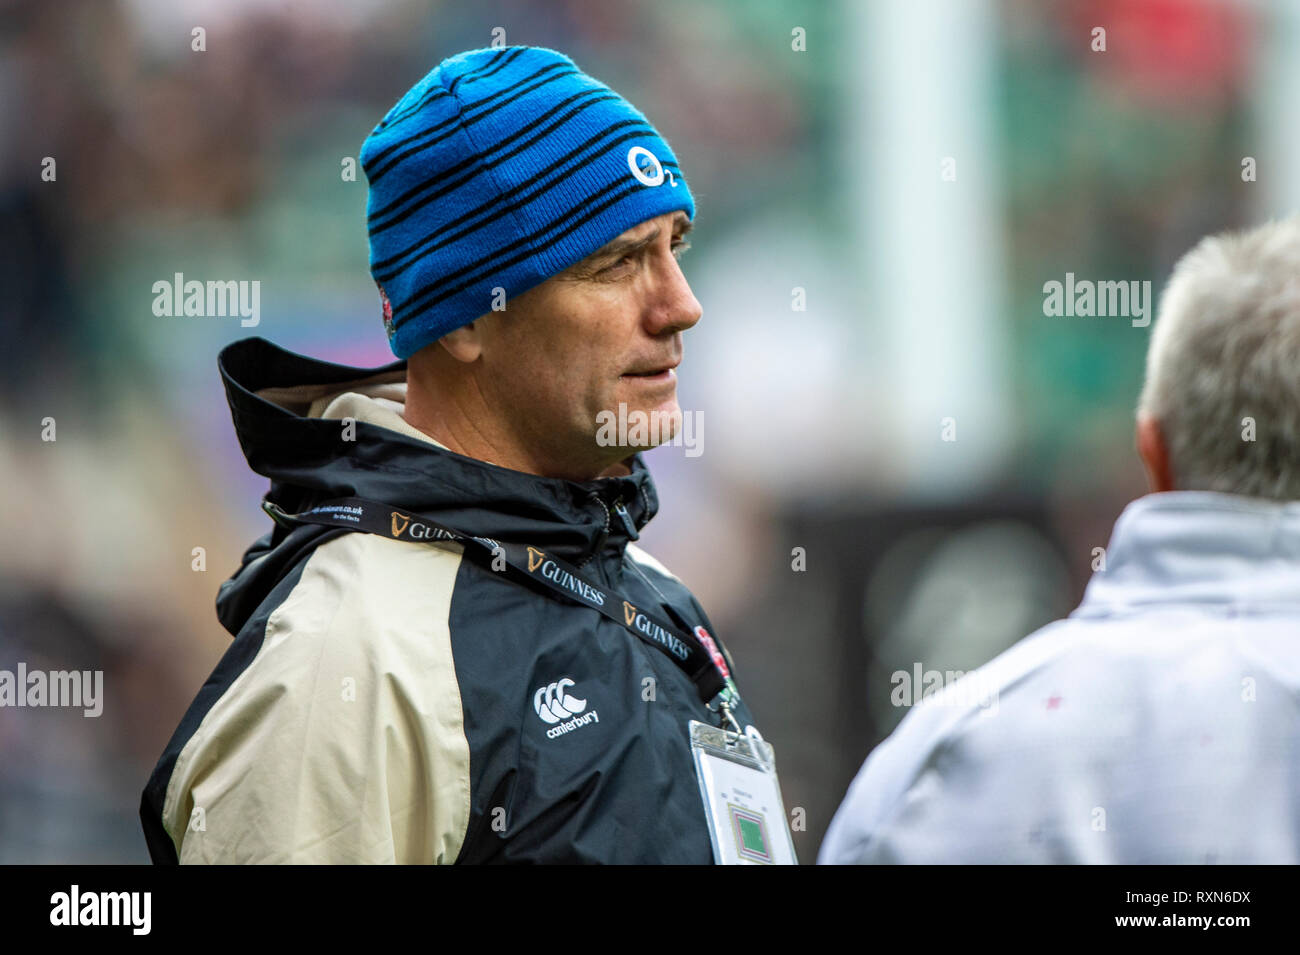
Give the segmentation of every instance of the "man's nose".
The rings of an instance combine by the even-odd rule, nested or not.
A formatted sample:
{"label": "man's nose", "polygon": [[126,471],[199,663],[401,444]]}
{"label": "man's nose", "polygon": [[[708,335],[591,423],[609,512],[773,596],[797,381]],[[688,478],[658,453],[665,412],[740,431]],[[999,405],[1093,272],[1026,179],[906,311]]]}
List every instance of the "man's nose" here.
{"label": "man's nose", "polygon": [[653,336],[660,336],[686,330],[696,324],[702,316],[702,307],[694,295],[675,257],[669,251],[657,277],[647,312],[647,332]]}

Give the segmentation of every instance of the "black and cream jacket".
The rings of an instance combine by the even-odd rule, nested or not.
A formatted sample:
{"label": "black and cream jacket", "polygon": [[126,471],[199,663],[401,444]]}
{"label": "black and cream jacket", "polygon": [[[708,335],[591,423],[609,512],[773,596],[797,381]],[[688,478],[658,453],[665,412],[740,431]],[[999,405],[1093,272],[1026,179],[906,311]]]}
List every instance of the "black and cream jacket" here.
{"label": "black and cream jacket", "polygon": [[[688,720],[719,723],[675,661],[588,607],[539,594],[493,571],[460,543],[397,540],[339,527],[278,525],[252,545],[217,597],[218,616],[234,640],[176,728],[144,790],[141,817],[152,859],[160,863],[711,863],[711,845],[688,739]],[[266,500],[292,513],[332,497],[360,496],[430,517],[463,533],[540,547],[577,567],[584,576],[646,608],[674,607],[718,636],[689,589],[632,541],[659,508],[654,486],[640,454],[629,459],[631,474],[581,483],[526,474],[453,453],[404,421],[406,363],[365,370],[312,360],[252,337],[226,347],[218,360],[240,442],[252,469],[272,480]],[[753,719],[742,702],[735,713],[742,727]]]}

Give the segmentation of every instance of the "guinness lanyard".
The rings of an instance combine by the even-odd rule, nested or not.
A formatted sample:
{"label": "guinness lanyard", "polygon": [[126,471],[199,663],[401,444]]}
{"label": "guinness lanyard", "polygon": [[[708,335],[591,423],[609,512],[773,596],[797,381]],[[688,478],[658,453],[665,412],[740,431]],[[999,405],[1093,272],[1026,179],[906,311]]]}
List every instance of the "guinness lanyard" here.
{"label": "guinness lanyard", "polygon": [[[693,637],[657,619],[618,594],[582,576],[572,565],[531,545],[521,545],[461,533],[418,513],[400,511],[380,502],[351,497],[330,499],[294,515],[265,499],[262,508],[281,526],[290,527],[296,524],[318,524],[368,532],[391,539],[420,542],[453,541],[478,548],[492,559],[492,570],[504,570],[507,566],[518,574],[544,585],[548,594],[586,605],[628,630],[637,637],[669,656],[691,679],[703,701],[712,711],[715,698],[728,720],[739,696],[726,662],[716,644],[702,627],[695,627]],[[671,605],[664,608],[687,631],[692,631],[688,622]]]}

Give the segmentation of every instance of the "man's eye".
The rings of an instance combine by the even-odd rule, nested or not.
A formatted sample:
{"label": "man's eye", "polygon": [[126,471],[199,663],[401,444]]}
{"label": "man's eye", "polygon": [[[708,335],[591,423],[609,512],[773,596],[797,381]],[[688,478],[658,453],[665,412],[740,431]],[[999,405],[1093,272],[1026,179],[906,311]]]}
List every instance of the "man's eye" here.
{"label": "man's eye", "polygon": [[[643,249],[627,254],[600,271],[604,272],[612,272],[626,265],[634,265],[637,259],[643,254]],[[683,240],[671,245],[671,251],[675,258],[679,258],[692,244],[688,241]]]}

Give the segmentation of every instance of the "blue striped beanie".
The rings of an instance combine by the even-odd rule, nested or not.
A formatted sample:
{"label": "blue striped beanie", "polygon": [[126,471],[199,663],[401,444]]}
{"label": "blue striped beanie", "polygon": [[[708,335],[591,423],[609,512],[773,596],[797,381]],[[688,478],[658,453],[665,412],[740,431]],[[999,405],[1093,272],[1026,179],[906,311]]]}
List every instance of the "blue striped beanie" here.
{"label": "blue striped beanie", "polygon": [[467,51],[444,60],[401,98],[362,144],[361,162],[369,183],[368,218],[371,272],[379,288],[390,347],[402,360],[433,341],[491,311],[502,295],[508,300],[576,263],[628,229],[651,218],[681,209],[693,220],[695,204],[671,149],[639,110],[608,87],[584,73],[566,55],[544,47],[515,46]]}

